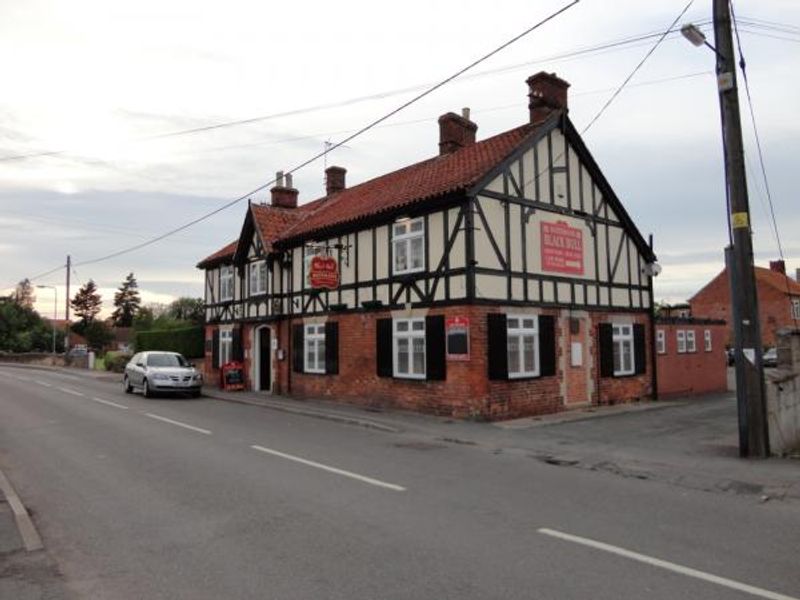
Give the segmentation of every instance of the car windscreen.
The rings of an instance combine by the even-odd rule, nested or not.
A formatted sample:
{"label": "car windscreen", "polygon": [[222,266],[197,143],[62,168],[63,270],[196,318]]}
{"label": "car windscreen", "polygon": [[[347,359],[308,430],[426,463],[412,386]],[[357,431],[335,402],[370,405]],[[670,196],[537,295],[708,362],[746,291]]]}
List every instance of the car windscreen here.
{"label": "car windscreen", "polygon": [[185,358],[178,354],[168,354],[150,354],[147,358],[147,366],[156,367],[187,367],[189,365]]}

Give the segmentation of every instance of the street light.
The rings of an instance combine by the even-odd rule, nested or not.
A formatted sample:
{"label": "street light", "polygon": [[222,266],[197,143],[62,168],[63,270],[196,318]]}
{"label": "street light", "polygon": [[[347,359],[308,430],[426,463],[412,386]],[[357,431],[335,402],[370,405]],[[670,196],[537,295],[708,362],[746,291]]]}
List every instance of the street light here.
{"label": "street light", "polygon": [[48,289],[52,289],[54,292],[54,316],[52,324],[52,354],[56,355],[56,334],[57,308],[58,304],[57,295],[57,289],[55,286],[41,285],[37,285],[36,288]]}
{"label": "street light", "polygon": [[698,28],[689,23],[681,28],[681,34],[695,46],[705,45],[715,51],[718,94],[719,98],[724,149],[730,244],[725,253],[731,288],[732,317],[735,347],[736,388],[739,428],[739,456],[767,458],[770,454],[763,371],[762,350],[757,292],[754,272],[750,217],[736,75],[736,67],[731,25],[729,0],[713,0],[713,21],[716,47],[709,44]]}

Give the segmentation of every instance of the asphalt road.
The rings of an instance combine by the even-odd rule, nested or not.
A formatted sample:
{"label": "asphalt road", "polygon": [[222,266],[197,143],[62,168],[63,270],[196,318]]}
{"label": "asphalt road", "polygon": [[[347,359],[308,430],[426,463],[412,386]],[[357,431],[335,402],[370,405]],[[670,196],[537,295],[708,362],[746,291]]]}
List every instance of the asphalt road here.
{"label": "asphalt road", "polygon": [[205,399],[147,399],[122,393],[120,386],[62,373],[0,366],[0,464],[32,511],[48,551],[56,559],[67,586],[76,598],[119,599],[455,599],[520,598],[555,599],[800,598],[800,508],[797,503],[759,502],[757,497],[726,496],[595,472],[553,467],[524,455],[427,440],[409,432],[389,433],[248,406]]}

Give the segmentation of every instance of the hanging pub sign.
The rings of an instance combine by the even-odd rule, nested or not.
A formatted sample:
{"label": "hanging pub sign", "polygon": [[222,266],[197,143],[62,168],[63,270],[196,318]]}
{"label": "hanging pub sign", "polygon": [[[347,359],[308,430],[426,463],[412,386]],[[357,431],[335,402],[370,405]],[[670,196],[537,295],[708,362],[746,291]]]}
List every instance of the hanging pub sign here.
{"label": "hanging pub sign", "polygon": [[308,277],[311,287],[317,289],[336,289],[339,285],[339,273],[338,262],[333,257],[325,255],[319,255],[311,258]]}
{"label": "hanging pub sign", "polygon": [[549,222],[542,221],[541,226],[541,258],[542,270],[561,273],[583,275],[584,269],[582,229],[569,226],[565,221]]}
{"label": "hanging pub sign", "polygon": [[469,336],[469,318],[457,316],[455,317],[447,317],[445,320],[445,325],[447,345],[447,359],[455,361],[465,361],[470,359]]}

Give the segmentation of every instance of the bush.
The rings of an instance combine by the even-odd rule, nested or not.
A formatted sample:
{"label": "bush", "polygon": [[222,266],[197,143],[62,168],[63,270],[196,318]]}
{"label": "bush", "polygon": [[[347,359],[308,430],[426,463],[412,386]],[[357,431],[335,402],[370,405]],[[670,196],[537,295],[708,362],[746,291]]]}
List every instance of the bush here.
{"label": "bush", "polygon": [[159,350],[177,352],[188,358],[199,358],[204,356],[204,331],[202,325],[177,329],[145,331],[137,332],[134,341],[136,352],[152,350]]}
{"label": "bush", "polygon": [[118,352],[107,352],[104,358],[105,370],[117,373],[122,373],[125,367],[130,360],[132,356],[131,354]]}

